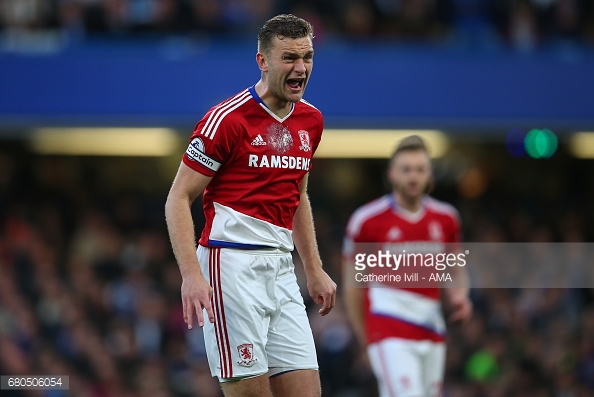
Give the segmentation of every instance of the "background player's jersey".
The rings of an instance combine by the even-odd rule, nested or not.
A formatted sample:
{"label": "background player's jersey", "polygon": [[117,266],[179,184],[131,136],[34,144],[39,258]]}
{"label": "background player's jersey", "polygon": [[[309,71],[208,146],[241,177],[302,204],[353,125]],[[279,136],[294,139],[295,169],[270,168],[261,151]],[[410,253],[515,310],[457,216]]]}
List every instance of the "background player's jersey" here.
{"label": "background player's jersey", "polygon": [[320,142],[323,128],[323,118],[319,110],[303,100],[294,104],[288,115],[281,119],[269,110],[252,87],[211,108],[196,126],[188,148],[183,156],[183,162],[195,171],[213,178],[204,191],[203,203],[206,222],[199,241],[202,246],[248,248],[273,247],[293,251],[292,228],[293,216],[299,202],[301,180],[312,167],[311,159]]}
{"label": "background player's jersey", "polygon": [[[411,213],[397,206],[393,194],[388,194],[357,209],[348,222],[343,251],[345,257],[351,257],[354,243],[390,242],[399,243],[422,242],[421,246],[431,249],[428,244],[435,243],[436,247],[443,247],[445,243],[460,241],[460,229],[458,213],[452,206],[425,195],[421,208],[417,213]],[[364,301],[366,317],[368,343],[373,343],[388,337],[396,337],[408,339],[442,341],[445,335],[445,324],[441,311],[438,288],[383,288],[368,288]]]}

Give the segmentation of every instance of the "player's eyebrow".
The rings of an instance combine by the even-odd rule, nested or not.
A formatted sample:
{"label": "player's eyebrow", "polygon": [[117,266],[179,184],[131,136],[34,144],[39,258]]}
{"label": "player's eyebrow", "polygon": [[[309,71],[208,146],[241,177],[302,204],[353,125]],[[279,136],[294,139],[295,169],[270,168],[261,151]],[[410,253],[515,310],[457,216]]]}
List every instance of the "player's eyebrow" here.
{"label": "player's eyebrow", "polygon": [[[283,52],[281,56],[284,58],[291,58],[295,59],[301,57],[301,53],[294,51],[287,50]],[[304,58],[309,56],[313,56],[314,55],[314,51],[315,50],[311,49],[306,52],[303,55]]]}

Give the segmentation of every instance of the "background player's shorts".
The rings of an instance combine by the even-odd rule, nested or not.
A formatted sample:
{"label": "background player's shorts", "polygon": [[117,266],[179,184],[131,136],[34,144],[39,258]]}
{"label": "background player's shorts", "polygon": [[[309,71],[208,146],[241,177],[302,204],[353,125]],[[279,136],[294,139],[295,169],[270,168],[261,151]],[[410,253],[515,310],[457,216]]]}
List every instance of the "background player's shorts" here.
{"label": "background player's shorts", "polygon": [[444,342],[420,341],[395,338],[390,338],[369,345],[367,349],[368,356],[377,379],[381,397],[436,397],[441,396],[444,372],[446,347]]}
{"label": "background player's shorts", "polygon": [[224,248],[211,248],[199,246],[197,252],[203,274],[213,289],[213,307],[215,318],[214,324],[206,321],[203,329],[208,359],[212,375],[218,377],[221,382],[257,376],[267,373],[271,376],[287,371],[301,369],[318,369],[314,341],[295,273],[291,254],[277,249],[247,250]]}

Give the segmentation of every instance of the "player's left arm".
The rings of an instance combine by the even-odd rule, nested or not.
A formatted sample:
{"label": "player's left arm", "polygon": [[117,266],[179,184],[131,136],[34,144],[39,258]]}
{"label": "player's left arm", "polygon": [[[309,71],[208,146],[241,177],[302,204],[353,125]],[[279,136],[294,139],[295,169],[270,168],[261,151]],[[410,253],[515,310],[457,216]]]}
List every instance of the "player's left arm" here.
{"label": "player's left arm", "polygon": [[325,315],[331,311],[335,304],[337,286],[334,282],[322,268],[322,264],[317,245],[311,207],[307,191],[307,184],[308,174],[306,174],[300,186],[300,201],[293,219],[293,239],[304,266],[309,294],[316,303],[323,305],[318,314]]}
{"label": "player's left arm", "polygon": [[[447,316],[448,322],[452,324],[465,323],[470,319],[473,310],[473,306],[469,296],[470,285],[468,273],[465,266],[456,265],[450,268],[449,272],[455,285],[447,288],[443,288],[442,295]],[[454,241],[453,245],[458,248],[461,239],[460,234],[460,228],[459,217],[455,218],[453,224],[452,240]],[[460,254],[456,248],[455,253]]]}

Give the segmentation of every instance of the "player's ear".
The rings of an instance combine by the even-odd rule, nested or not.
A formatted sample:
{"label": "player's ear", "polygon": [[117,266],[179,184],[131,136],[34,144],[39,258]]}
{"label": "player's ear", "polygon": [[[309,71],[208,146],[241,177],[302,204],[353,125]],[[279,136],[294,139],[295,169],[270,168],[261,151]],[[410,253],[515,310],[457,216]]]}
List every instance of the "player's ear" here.
{"label": "player's ear", "polygon": [[388,162],[386,170],[386,177],[391,186],[394,186],[396,182],[396,178],[395,175],[396,171],[394,163],[395,161],[394,157],[391,157],[388,161]]}
{"label": "player's ear", "polygon": [[426,189],[426,194],[431,194],[435,186],[435,180],[434,176],[431,176],[428,182]]}
{"label": "player's ear", "polygon": [[259,68],[262,72],[266,72],[268,71],[267,60],[265,53],[259,52],[256,55],[256,60]]}
{"label": "player's ear", "polygon": [[391,162],[391,160],[386,170],[386,177],[391,186],[394,186],[396,182],[395,175],[395,170]]}
{"label": "player's ear", "polygon": [[430,177],[428,181],[425,193],[427,194],[431,194],[433,191],[435,187],[435,177],[433,171],[433,165],[431,159],[429,161],[429,167]]}

